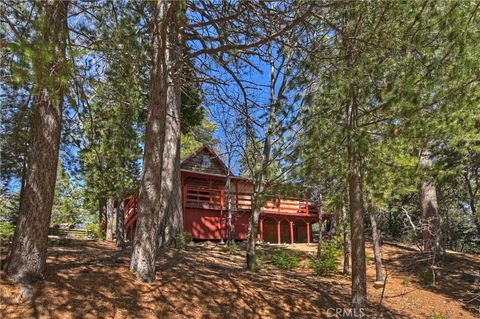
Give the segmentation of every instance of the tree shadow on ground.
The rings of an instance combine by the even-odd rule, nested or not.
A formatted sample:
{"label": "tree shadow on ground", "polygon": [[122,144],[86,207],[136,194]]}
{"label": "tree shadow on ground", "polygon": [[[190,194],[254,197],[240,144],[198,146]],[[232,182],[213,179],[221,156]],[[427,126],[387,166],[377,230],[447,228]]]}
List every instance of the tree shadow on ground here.
{"label": "tree shadow on ground", "polygon": [[[462,273],[476,271],[480,270],[480,259],[466,254],[451,252],[447,253],[442,259],[438,259],[435,266],[432,271],[431,262],[427,254],[417,251],[407,251],[389,259],[385,264],[389,269],[413,278],[414,282],[426,290],[448,297],[461,303],[463,309],[470,312],[474,315],[478,315],[480,307],[480,298],[478,298],[480,290],[480,283],[469,282],[462,278]],[[433,271],[435,271],[435,283],[433,286]]]}
{"label": "tree shadow on ground", "polygon": [[[73,240],[60,245],[53,243],[50,248],[45,280],[31,284],[32,297],[30,302],[19,300],[19,288],[2,274],[2,302],[0,313],[2,318],[206,318],[330,318],[331,308],[348,308],[350,303],[350,288],[331,279],[320,278],[298,271],[286,271],[268,267],[256,273],[245,271],[243,255],[230,255],[219,251],[218,246],[194,245],[184,250],[171,250],[160,254],[157,266],[158,271],[156,280],[152,284],[139,283],[129,271],[130,250],[119,252],[112,243]],[[382,318],[409,318],[407,314],[399,313],[383,307],[379,311]]]}
{"label": "tree shadow on ground", "polygon": [[[157,313],[159,317],[169,315],[172,311],[176,311],[182,315],[189,315],[192,308],[210,318],[267,318],[319,318],[330,317],[333,308],[350,308],[350,289],[333,281],[322,281],[317,277],[302,272],[281,270],[269,267],[256,273],[249,272],[244,269],[244,260],[242,254],[236,255],[230,255],[222,253],[212,247],[193,246],[188,248],[188,252],[167,253],[160,261],[158,267],[161,278],[152,285],[152,292],[156,293],[156,298],[175,306]],[[394,312],[381,306],[382,318],[408,318],[407,315]],[[179,295],[172,294],[175,290]]]}
{"label": "tree shadow on ground", "polygon": [[[129,256],[127,252],[117,252],[112,244],[106,246],[94,241],[81,241],[72,240],[59,244],[54,242],[49,248],[45,280],[32,283],[30,289],[31,297],[30,301],[25,300],[19,296],[22,292],[22,288],[17,286],[16,290],[2,295],[2,307],[0,311],[2,318],[113,318],[140,318],[142,314],[137,311],[136,305],[140,300],[140,292],[135,285],[134,280],[124,269],[128,267]],[[14,287],[13,282],[2,274],[2,280],[12,288]]]}

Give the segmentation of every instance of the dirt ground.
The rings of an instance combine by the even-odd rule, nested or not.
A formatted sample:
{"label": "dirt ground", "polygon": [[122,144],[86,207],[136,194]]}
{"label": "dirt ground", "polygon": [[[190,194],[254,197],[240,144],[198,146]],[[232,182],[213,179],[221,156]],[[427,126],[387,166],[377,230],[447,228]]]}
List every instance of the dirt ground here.
{"label": "dirt ground", "polygon": [[[221,245],[207,242],[193,244],[183,251],[176,250],[165,253],[159,258],[157,278],[152,284],[138,283],[129,271],[129,250],[120,253],[112,243],[97,241],[65,240],[53,242],[49,250],[46,279],[32,284],[17,285],[1,273],[0,296],[0,318],[335,318],[334,308],[349,308],[350,278],[341,274],[317,278],[304,261],[303,267],[290,271],[278,269],[266,263],[258,273],[244,271],[244,252],[232,255],[222,250]],[[436,285],[431,285],[431,278],[420,271],[421,253],[384,244],[383,249],[388,277],[382,307],[379,303],[382,290],[373,288],[374,274],[374,265],[370,258],[368,265],[368,294],[369,299],[368,318],[475,318],[480,316],[480,290],[477,284],[469,283],[461,278],[462,270],[480,271],[480,257],[452,252],[439,268]],[[289,248],[301,252],[306,258],[316,250],[314,245],[299,244]],[[372,257],[371,247],[367,247],[368,253]]]}

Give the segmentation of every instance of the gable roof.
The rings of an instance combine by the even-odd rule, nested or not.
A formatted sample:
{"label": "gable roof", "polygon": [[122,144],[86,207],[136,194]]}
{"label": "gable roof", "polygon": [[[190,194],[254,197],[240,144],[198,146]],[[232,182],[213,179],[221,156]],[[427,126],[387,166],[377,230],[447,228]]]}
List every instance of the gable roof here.
{"label": "gable roof", "polygon": [[211,146],[207,144],[203,144],[202,146],[197,149],[194,153],[182,161],[181,166],[182,169],[193,170],[197,170],[204,171],[205,168],[201,170],[196,164],[195,166],[196,159],[203,155],[207,155],[213,166],[211,169],[207,169],[207,171],[210,171],[226,175],[229,173],[229,169],[216,153]]}

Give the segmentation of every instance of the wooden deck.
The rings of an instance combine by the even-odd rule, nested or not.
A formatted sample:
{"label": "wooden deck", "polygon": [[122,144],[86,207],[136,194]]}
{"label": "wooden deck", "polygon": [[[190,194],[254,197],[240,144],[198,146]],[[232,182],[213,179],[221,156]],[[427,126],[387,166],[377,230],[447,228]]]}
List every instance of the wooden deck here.
{"label": "wooden deck", "polygon": [[[228,210],[228,193],[223,189],[189,186],[184,187],[184,208],[197,208],[213,210]],[[261,210],[262,214],[290,215],[292,214],[300,216],[305,215],[309,216],[314,215],[318,215],[318,209],[310,200],[292,197],[282,197],[278,195],[266,196],[266,200]],[[251,211],[253,194],[249,192],[236,192],[234,191],[230,193],[232,207],[233,211]]]}
{"label": "wooden deck", "polygon": [[[231,198],[232,209],[236,217],[234,222],[235,234],[236,239],[246,239],[248,232],[248,220],[252,210],[253,193],[243,191],[234,191],[229,194],[225,189],[207,187],[194,185],[184,185],[183,190],[183,205],[185,229],[193,233],[194,238],[205,239],[218,239],[227,237],[227,224],[228,198]],[[261,209],[259,224],[259,239],[279,243],[287,242],[292,243],[299,241],[309,243],[313,240],[311,226],[318,221],[318,207],[313,202],[306,199],[293,197],[282,197],[278,195],[267,196]],[[137,196],[132,196],[125,205],[125,223],[127,230],[127,235],[133,240],[133,232],[137,216]]]}

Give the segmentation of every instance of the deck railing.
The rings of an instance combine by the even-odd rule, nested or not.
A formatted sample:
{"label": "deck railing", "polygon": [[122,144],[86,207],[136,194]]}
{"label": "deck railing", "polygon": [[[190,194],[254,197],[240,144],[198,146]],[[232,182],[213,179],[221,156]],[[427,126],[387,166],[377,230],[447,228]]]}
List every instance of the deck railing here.
{"label": "deck railing", "polygon": [[[228,206],[228,198],[226,190],[212,188],[187,186],[183,195],[185,208],[194,208],[218,210],[226,210]],[[283,197],[276,195],[266,196],[266,200],[262,209],[262,213],[281,214],[315,214],[319,211],[312,202],[305,199],[290,197]],[[231,192],[232,204],[233,211],[248,211],[252,209],[252,193],[248,192]]]}
{"label": "deck railing", "polygon": [[[184,196],[185,206],[189,208],[198,208],[220,210],[226,210],[228,206],[228,200],[227,191],[220,189],[186,186]],[[237,192],[231,194],[232,198],[232,207],[235,211],[244,210],[251,210],[252,204],[252,194],[245,192]]]}
{"label": "deck railing", "polygon": [[[191,208],[217,210],[227,211],[228,207],[228,199],[226,190],[212,188],[187,186],[183,195],[184,204],[186,208]],[[261,211],[266,214],[318,214],[318,208],[309,200],[293,197],[282,197],[278,195],[267,195]],[[252,193],[248,192],[232,192],[231,194],[233,211],[237,212],[242,211],[251,211],[252,207]],[[128,224],[130,220],[134,217],[137,212],[137,196],[132,196],[125,205],[125,224]]]}
{"label": "deck railing", "polygon": [[278,195],[271,195],[273,196],[268,196],[262,209],[262,212],[267,213],[276,213],[307,214],[314,214],[318,213],[318,209],[312,202],[305,199],[293,197],[282,197]]}

